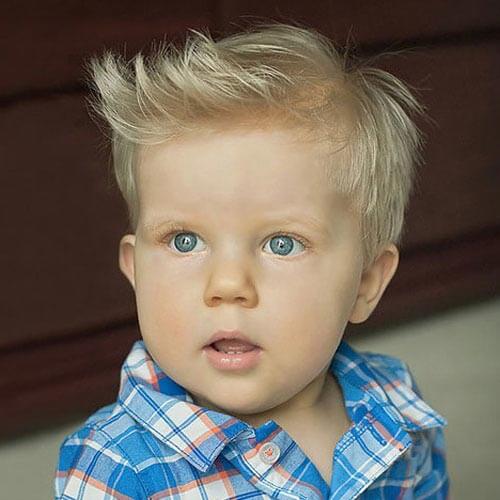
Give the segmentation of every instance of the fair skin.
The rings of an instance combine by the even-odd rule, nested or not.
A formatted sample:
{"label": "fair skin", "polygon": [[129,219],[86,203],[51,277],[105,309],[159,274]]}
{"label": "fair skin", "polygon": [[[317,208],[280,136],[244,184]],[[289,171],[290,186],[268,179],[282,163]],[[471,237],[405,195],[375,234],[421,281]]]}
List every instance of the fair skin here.
{"label": "fair skin", "polygon": [[[349,208],[348,202],[333,191],[326,181],[322,149],[316,145],[301,141],[293,131],[281,128],[247,129],[225,128],[216,133],[196,133],[165,144],[145,147],[141,151],[137,176],[140,214],[136,233],[124,235],[120,242],[119,257],[120,268],[135,290],[140,330],[148,351],[165,373],[188,391],[196,404],[238,417],[251,425],[258,426],[273,419],[298,439],[306,421],[313,437],[301,444],[312,452],[328,433],[335,436],[325,457],[317,456],[315,462],[328,481],[333,446],[350,424],[339,385],[328,369],[348,321],[358,323],[365,321],[374,310],[398,265],[398,249],[389,243],[369,269],[363,269],[359,219]],[[252,369],[240,372],[223,372],[210,366],[202,349],[212,333],[220,329],[241,331],[262,347],[261,362]],[[168,228],[160,226],[154,231],[151,226],[167,219],[184,220],[188,231],[178,231],[167,238]],[[175,240],[176,235],[187,232],[194,238],[191,250],[186,252]],[[296,217],[298,221],[286,225],[279,222],[282,217]],[[287,254],[276,253],[281,242],[290,246]],[[319,221],[319,228],[308,225],[308,215]],[[304,247],[295,235],[304,239],[309,247]]]}

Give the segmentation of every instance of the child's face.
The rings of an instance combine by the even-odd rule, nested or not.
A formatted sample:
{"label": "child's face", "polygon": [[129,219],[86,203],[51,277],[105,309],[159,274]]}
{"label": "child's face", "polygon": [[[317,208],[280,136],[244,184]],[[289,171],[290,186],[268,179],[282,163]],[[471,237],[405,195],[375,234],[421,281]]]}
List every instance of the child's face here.
{"label": "child's face", "polygon": [[[143,149],[137,175],[140,203],[140,217],[136,234],[123,236],[120,248],[120,266],[135,288],[140,329],[148,351],[165,373],[186,389],[198,404],[233,415],[261,414],[287,402],[286,408],[307,403],[312,393],[322,387],[328,367],[340,341],[356,300],[362,271],[361,238],[358,219],[348,210],[347,204],[327,184],[321,147],[296,141],[294,132],[278,129],[227,131],[212,135],[199,133],[168,144]],[[263,348],[259,363],[250,370],[220,371],[208,362],[203,348],[215,330],[239,330]],[[192,239],[184,243],[160,224],[170,219],[183,222]],[[305,248],[294,235],[306,240],[310,248]],[[313,217],[317,225],[308,224]],[[275,236],[287,236],[284,241]]]}

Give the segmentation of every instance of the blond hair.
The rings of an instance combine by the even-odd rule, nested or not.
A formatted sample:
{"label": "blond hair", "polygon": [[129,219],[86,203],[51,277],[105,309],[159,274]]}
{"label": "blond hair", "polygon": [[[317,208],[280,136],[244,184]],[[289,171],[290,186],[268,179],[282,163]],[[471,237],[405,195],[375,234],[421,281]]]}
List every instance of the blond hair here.
{"label": "blond hair", "polygon": [[330,39],[311,28],[273,22],[259,24],[217,41],[207,32],[191,29],[181,50],[172,43],[160,43],[148,60],[140,52],[129,62],[107,50],[101,57],[92,57],[86,65],[90,86],[97,92],[88,99],[92,110],[110,125],[114,172],[118,186],[126,202],[131,232],[136,232],[139,215],[138,193],[134,175],[140,146],[159,144],[227,119],[248,125],[266,122],[300,127],[317,140],[323,140],[348,152],[343,163],[326,162],[331,182],[336,191],[347,196],[360,217],[365,268],[373,262],[384,245],[390,242],[399,245],[402,237],[404,217],[414,181],[416,167],[421,160],[422,135],[409,116],[413,113],[425,115],[424,110],[404,83],[389,73],[349,57],[346,50],[342,56]]}

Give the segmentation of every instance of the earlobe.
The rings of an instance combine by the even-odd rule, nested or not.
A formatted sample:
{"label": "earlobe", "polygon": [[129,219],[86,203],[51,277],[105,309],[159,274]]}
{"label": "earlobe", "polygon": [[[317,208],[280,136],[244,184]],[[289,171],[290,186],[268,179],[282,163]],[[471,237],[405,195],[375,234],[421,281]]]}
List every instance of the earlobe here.
{"label": "earlobe", "polygon": [[352,323],[362,323],[372,314],[396,271],[399,263],[399,252],[396,246],[391,243],[384,248],[371,266],[363,272],[357,298],[353,308],[349,321]]}
{"label": "earlobe", "polygon": [[129,281],[134,289],[135,291],[135,267],[134,260],[135,244],[136,236],[133,234],[126,234],[121,238],[119,246],[119,265],[120,269]]}

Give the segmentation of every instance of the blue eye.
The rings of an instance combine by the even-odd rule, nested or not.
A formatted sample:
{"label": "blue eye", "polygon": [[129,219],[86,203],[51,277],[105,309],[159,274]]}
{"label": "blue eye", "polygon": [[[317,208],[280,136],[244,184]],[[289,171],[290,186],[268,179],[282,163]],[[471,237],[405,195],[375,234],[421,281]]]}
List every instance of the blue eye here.
{"label": "blue eye", "polygon": [[[299,237],[285,234],[279,234],[271,237],[265,244],[270,243],[270,246],[273,253],[276,252],[276,255],[284,256],[288,256],[295,246],[294,241],[304,248],[308,248],[307,242]],[[177,232],[170,233],[169,238],[167,238],[168,242],[173,241],[175,249],[184,254],[191,252],[196,248],[196,241],[200,238],[194,233],[185,231],[181,232],[177,231]],[[175,237],[170,238],[171,234]]]}
{"label": "blue eye", "polygon": [[278,255],[285,256],[289,255],[290,251],[294,248],[294,241],[300,243],[298,244],[305,248],[305,244],[299,240],[293,237],[286,235],[279,235],[271,237],[268,241],[273,252],[276,251]]}
{"label": "blue eye", "polygon": [[[174,239],[174,244],[178,250],[184,253],[192,251],[195,247],[195,238],[198,238],[194,233],[184,232],[178,232]],[[179,245],[179,247],[176,246]]]}

